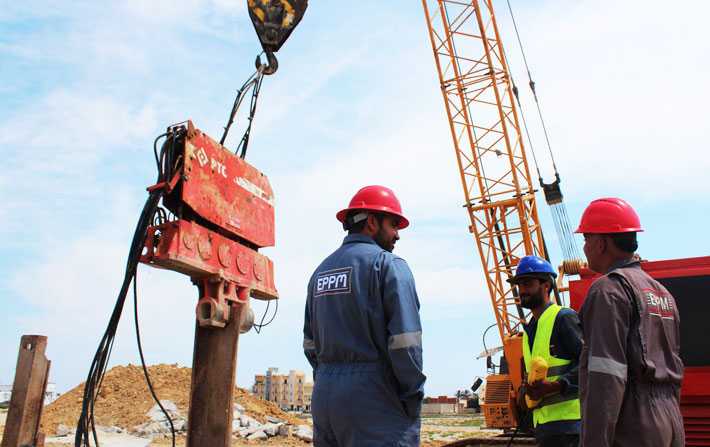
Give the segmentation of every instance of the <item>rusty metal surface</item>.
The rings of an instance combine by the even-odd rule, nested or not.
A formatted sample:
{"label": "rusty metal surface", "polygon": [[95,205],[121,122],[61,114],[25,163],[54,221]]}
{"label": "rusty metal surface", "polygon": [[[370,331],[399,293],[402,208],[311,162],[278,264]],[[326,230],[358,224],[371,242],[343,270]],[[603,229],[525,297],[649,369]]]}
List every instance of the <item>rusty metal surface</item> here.
{"label": "rusty metal surface", "polygon": [[157,223],[147,229],[143,253],[139,261],[152,266],[187,274],[200,289],[200,299],[196,307],[197,325],[206,328],[223,328],[231,321],[230,306],[234,303],[247,304],[249,297],[265,300],[278,299],[272,261],[256,251],[262,247],[273,246],[275,238],[273,192],[266,176],[195,127],[191,120],[171,126],[166,144],[171,144],[166,156],[165,178],[170,178],[148,188],[149,192],[164,189],[162,205],[176,216],[175,220],[168,220],[167,213],[157,214]]}
{"label": "rusty metal surface", "polygon": [[274,195],[267,177],[261,172],[193,126],[190,121],[190,129],[185,142],[181,200],[201,217],[225,230],[254,244],[259,247],[273,246],[275,241],[274,212]]}
{"label": "rusty metal surface", "polygon": [[3,447],[39,446],[44,445],[44,434],[39,432],[45,392],[51,363],[45,356],[47,337],[38,335],[23,335],[21,338],[11,399],[1,445]]}
{"label": "rusty metal surface", "polygon": [[149,228],[146,240],[146,251],[140,261],[152,266],[177,271],[197,279],[213,276],[217,276],[235,284],[234,293],[228,295],[227,299],[231,301],[243,301],[236,295],[239,288],[249,289],[251,296],[258,299],[267,300],[279,298],[274,282],[273,262],[267,257],[243,245],[217,233],[209,230],[196,223],[183,220],[178,220]]}
{"label": "rusty metal surface", "polygon": [[195,336],[189,413],[187,421],[187,433],[186,446],[191,447],[231,447],[233,410],[233,397],[237,367],[237,355],[241,317],[247,306],[243,304],[231,303],[229,313],[233,316],[225,327],[220,329],[207,328],[197,325],[195,331]]}

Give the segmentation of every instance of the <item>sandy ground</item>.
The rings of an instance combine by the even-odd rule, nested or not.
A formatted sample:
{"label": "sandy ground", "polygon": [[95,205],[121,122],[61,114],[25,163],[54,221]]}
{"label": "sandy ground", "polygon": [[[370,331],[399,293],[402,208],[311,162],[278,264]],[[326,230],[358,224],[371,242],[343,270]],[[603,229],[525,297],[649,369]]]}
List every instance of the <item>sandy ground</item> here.
{"label": "sandy ground", "polygon": [[[150,445],[151,440],[127,435],[111,433],[99,433],[99,441],[102,446],[113,447],[146,447]],[[63,447],[74,444],[74,439],[73,434],[69,436],[61,437],[45,437],[45,447]],[[2,436],[7,416],[7,410],[0,410],[0,436]]]}
{"label": "sandy ground", "polygon": [[[165,447],[173,445],[170,438],[162,438],[153,440],[149,439],[136,437],[125,434],[105,433],[99,433],[99,442],[102,447]],[[312,446],[312,444],[304,442],[296,438],[287,438],[280,437],[267,440],[269,441],[250,442],[240,438],[233,438],[232,447],[252,447],[256,445],[285,446],[292,447],[305,447]],[[65,437],[53,437],[45,439],[45,447],[65,447],[73,444],[74,439],[72,435]],[[185,437],[181,436],[176,439],[176,447],[185,447]]]}
{"label": "sandy ground", "polygon": [[[96,424],[107,427],[115,426],[131,431],[135,427],[148,421],[147,413],[155,404],[146,386],[142,368],[135,365],[118,366],[112,368],[106,373],[96,403]],[[150,366],[149,370],[155,390],[161,400],[169,400],[177,406],[180,414],[184,416],[188,411],[191,380],[191,369],[174,365],[160,364]],[[80,414],[83,394],[83,384],[79,384],[45,407],[42,416],[42,430],[49,435],[54,435],[60,423],[70,427],[75,426]],[[245,408],[246,414],[263,423],[269,415],[296,425],[304,424],[302,420],[284,412],[274,403],[261,400],[242,389],[236,388],[234,392],[234,401]]]}
{"label": "sandy ground", "polygon": [[422,447],[438,447],[450,442],[467,438],[486,438],[495,437],[503,433],[501,430],[487,429],[480,428],[483,424],[483,418],[481,414],[471,414],[469,415],[443,416],[424,416],[422,419],[422,426],[421,435]]}
{"label": "sandy ground", "polygon": [[0,440],[4,434],[4,430],[7,416],[7,410],[5,409],[1,409],[0,412]]}
{"label": "sandy ground", "polygon": [[[246,439],[234,437],[232,440],[232,447],[276,446],[295,447],[312,447],[312,443],[305,442],[293,437],[288,438],[280,437],[271,438],[265,441],[246,441]],[[155,440],[150,445],[150,447],[164,447],[171,446],[171,438],[162,438],[164,439]],[[185,447],[185,440],[183,436],[182,438],[176,440],[176,447]]]}
{"label": "sandy ground", "polygon": [[[496,437],[503,432],[499,430],[482,429],[483,420],[481,415],[473,414],[474,415],[451,416],[426,416],[422,418],[421,447],[440,447],[450,442],[466,438],[487,438]],[[107,433],[100,432],[99,437],[100,445],[107,447],[166,447],[171,446],[171,437],[151,439],[135,437],[127,434]],[[232,447],[252,447],[256,445],[263,445],[293,447],[308,447],[313,445],[293,437],[287,438],[281,437],[271,438],[267,441],[251,442],[244,439],[234,437]],[[73,435],[62,437],[47,437],[45,447],[65,447],[73,444]],[[0,430],[2,430],[7,415],[6,411],[0,411]],[[181,435],[177,439],[176,446],[185,447],[185,436]]]}
{"label": "sandy ground", "polygon": [[[153,439],[139,438],[124,434],[111,434],[107,433],[99,435],[99,442],[102,447],[166,447],[172,445],[171,438],[167,438]],[[271,438],[267,441],[247,441],[241,438],[233,438],[232,443],[232,447],[277,446],[294,447],[307,447],[312,446],[312,443],[308,443],[295,438],[290,438],[279,437],[275,438]],[[65,437],[54,437],[45,439],[45,447],[64,447],[67,445],[73,445],[74,440],[73,436],[67,436]],[[185,447],[185,437],[181,436],[176,439],[176,447]]]}
{"label": "sandy ground", "polygon": [[[99,433],[98,438],[101,446],[112,447],[146,447],[150,445],[151,441],[150,439],[136,437],[125,434],[107,433]],[[74,444],[74,436],[72,435],[61,437],[47,437],[45,440],[45,447],[63,447]]]}

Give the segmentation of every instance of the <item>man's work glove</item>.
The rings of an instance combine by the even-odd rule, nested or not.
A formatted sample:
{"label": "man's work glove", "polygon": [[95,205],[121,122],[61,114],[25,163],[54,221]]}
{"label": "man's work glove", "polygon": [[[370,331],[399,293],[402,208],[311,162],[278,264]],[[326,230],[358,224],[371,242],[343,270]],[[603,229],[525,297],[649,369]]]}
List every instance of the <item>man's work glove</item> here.
{"label": "man's work glove", "polygon": [[559,381],[555,381],[551,382],[546,380],[539,380],[527,385],[526,390],[527,395],[533,400],[539,400],[549,395],[554,394],[560,393],[562,389],[562,385]]}

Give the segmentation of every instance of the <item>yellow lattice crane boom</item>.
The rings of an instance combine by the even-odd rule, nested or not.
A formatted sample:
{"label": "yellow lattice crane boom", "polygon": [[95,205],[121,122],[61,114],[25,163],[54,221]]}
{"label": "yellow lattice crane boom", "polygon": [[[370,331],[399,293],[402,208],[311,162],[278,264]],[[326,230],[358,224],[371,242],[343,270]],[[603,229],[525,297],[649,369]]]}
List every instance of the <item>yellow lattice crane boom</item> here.
{"label": "yellow lattice crane boom", "polygon": [[508,373],[488,376],[484,409],[487,426],[505,428],[516,426],[515,393],[522,383],[522,326],[525,316],[517,298],[517,290],[505,280],[511,277],[520,258],[531,254],[546,257],[543,235],[539,220],[534,186],[526,156],[511,78],[491,0],[422,0],[460,175],[471,232],[475,237],[507,362]]}

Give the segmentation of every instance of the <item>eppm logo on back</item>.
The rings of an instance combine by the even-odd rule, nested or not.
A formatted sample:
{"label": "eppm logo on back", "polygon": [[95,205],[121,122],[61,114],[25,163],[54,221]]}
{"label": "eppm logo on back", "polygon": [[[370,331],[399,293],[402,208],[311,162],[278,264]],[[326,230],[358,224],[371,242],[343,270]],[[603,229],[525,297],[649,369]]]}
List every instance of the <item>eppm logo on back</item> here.
{"label": "eppm logo on back", "polygon": [[673,302],[671,298],[662,294],[662,292],[651,289],[644,289],[642,292],[645,298],[648,311],[650,315],[663,318],[664,319],[674,319]]}
{"label": "eppm logo on back", "polygon": [[352,267],[348,267],[319,272],[316,276],[314,283],[314,287],[313,296],[317,296],[337,294],[351,293]]}

